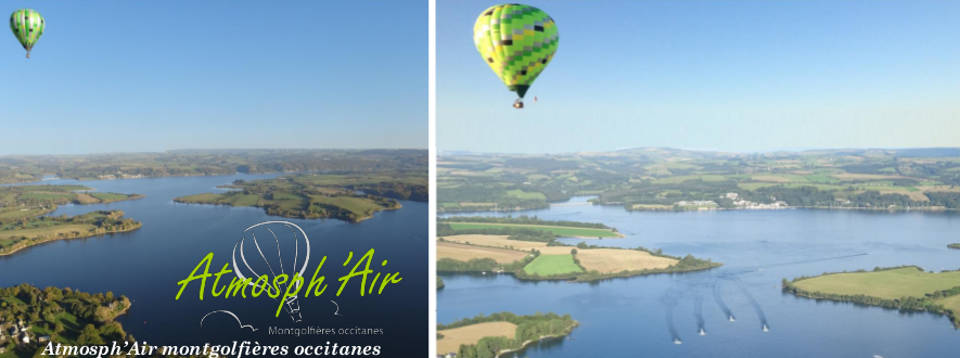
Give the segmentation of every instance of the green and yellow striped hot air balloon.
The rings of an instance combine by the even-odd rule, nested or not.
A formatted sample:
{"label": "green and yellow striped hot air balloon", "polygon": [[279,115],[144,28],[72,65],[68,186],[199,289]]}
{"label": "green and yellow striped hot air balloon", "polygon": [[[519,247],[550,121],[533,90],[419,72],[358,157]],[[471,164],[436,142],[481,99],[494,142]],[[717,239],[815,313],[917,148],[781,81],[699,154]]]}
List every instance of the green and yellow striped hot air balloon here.
{"label": "green and yellow striped hot air balloon", "polygon": [[41,15],[36,11],[31,9],[21,9],[14,12],[10,18],[10,28],[23,47],[27,52],[26,57],[30,58],[30,52],[44,31],[45,27],[45,21]]}
{"label": "green and yellow striped hot air balloon", "polygon": [[519,4],[503,4],[490,7],[481,13],[474,26],[474,41],[477,49],[483,59],[510,90],[516,92],[519,97],[513,107],[523,108],[522,99],[532,83],[552,59],[558,47],[558,31],[554,20],[546,13],[535,7]]}

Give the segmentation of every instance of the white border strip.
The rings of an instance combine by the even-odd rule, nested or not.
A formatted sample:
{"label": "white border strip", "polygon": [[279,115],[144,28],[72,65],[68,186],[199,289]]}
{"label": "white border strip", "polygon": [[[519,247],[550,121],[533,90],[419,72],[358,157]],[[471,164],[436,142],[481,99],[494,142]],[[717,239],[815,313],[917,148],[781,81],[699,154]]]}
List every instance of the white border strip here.
{"label": "white border strip", "polygon": [[429,168],[428,243],[428,271],[429,303],[428,307],[429,357],[437,357],[437,281],[436,264],[437,260],[436,247],[437,182],[437,157],[438,153],[436,137],[436,125],[437,121],[436,102],[437,97],[436,86],[436,0],[429,0],[428,11],[428,94],[429,142]]}

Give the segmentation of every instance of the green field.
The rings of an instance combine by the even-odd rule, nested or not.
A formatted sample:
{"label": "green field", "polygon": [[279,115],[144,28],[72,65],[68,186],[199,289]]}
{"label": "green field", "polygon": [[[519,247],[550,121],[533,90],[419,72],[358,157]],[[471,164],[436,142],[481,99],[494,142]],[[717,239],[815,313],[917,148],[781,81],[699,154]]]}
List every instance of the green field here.
{"label": "green field", "polygon": [[566,274],[583,272],[583,269],[575,263],[572,255],[540,255],[526,266],[523,268],[524,272],[530,275],[547,276],[561,275]]}
{"label": "green field", "polygon": [[453,230],[501,229],[505,228],[537,230],[549,232],[560,237],[583,237],[587,238],[606,237],[620,237],[620,234],[610,229],[588,228],[564,226],[548,225],[519,224],[499,223],[467,222],[446,222],[451,226]]}
{"label": "green field", "polygon": [[863,295],[888,299],[898,299],[904,297],[924,297],[925,294],[960,286],[960,271],[956,271],[936,273],[924,272],[915,267],[905,267],[895,269],[867,272],[837,273],[797,281],[793,284],[802,290],[809,291],[843,295]]}
{"label": "green field", "polygon": [[936,300],[936,302],[943,305],[947,309],[953,312],[960,312],[960,295],[956,295]]}
{"label": "green field", "polygon": [[509,190],[506,194],[511,197],[523,200],[546,200],[546,196],[542,193],[538,192],[531,192],[520,190]]}

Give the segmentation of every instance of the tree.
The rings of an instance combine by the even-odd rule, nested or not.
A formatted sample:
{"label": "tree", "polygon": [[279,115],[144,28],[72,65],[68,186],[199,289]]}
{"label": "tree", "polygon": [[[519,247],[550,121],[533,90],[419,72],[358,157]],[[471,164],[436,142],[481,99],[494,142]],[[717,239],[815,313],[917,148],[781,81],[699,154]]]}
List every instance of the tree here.
{"label": "tree", "polygon": [[105,344],[103,340],[100,336],[98,331],[93,324],[87,324],[82,330],[80,334],[77,339],[77,343],[81,345],[100,345]]}

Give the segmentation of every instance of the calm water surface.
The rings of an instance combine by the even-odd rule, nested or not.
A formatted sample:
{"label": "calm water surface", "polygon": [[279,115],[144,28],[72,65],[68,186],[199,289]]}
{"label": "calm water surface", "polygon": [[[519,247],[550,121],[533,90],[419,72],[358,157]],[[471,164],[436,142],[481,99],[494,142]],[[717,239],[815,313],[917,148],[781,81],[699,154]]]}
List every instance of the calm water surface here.
{"label": "calm water surface", "polygon": [[[960,241],[960,215],[931,213],[889,213],[801,210],[692,212],[687,213],[627,212],[621,208],[585,205],[586,198],[575,198],[569,203],[513,215],[534,215],[544,219],[600,222],[616,228],[628,237],[624,239],[588,240],[593,245],[658,248],[671,255],[689,254],[725,263],[721,268],[699,273],[649,276],[610,280],[591,284],[563,282],[521,282],[508,275],[494,276],[443,275],[446,286],[438,295],[439,319],[443,324],[479,314],[507,311],[523,314],[550,312],[571,315],[582,324],[565,340],[534,347],[519,355],[527,357],[865,357],[956,357],[960,351],[960,334],[945,317],[929,314],[903,314],[893,310],[800,298],[781,293],[781,279],[847,270],[872,269],[877,266],[917,265],[935,271],[960,268],[960,251],[946,249],[948,243]],[[563,239],[572,244],[580,239]],[[706,336],[697,334],[702,326]],[[769,331],[762,330],[765,321]]]}
{"label": "calm water surface", "polygon": [[[176,204],[171,199],[182,195],[220,191],[215,187],[239,179],[251,180],[270,176],[235,175],[231,176],[168,178],[78,182],[100,191],[145,194],[144,199],[97,205],[69,205],[61,207],[51,215],[74,215],[95,210],[122,209],[128,216],[144,223],[138,231],[101,237],[49,243],[0,258],[0,286],[28,283],[38,286],[71,287],[90,292],[110,291],[130,297],[134,302],[131,311],[119,319],[126,330],[139,340],[159,344],[193,344],[229,342],[233,340],[255,340],[263,344],[322,344],[327,341],[343,344],[370,344],[383,346],[384,357],[427,356],[427,204],[403,201],[403,209],[379,213],[372,219],[356,224],[335,220],[297,220],[269,216],[257,208]],[[173,300],[179,288],[177,282],[185,278],[207,252],[214,252],[213,272],[229,259],[232,248],[245,227],[267,220],[289,220],[301,226],[310,238],[313,251],[308,271],[309,277],[322,256],[330,256],[322,272],[326,272],[329,285],[324,297],[301,299],[304,323],[294,324],[284,312],[278,319],[273,316],[278,302],[270,299],[225,300],[209,297],[209,286],[203,302],[197,299],[198,283],[191,284],[180,301]],[[362,254],[371,248],[376,249],[376,261],[388,259],[387,271],[401,273],[403,282],[386,290],[382,296],[360,296],[358,283],[350,284],[341,297],[332,297],[338,287],[336,278],[348,272],[340,266],[350,250]],[[269,336],[267,327],[382,328],[385,336],[317,336],[303,337]],[[205,313],[221,309],[230,310],[260,330],[255,333],[239,328],[228,316],[214,315],[200,328],[200,319]],[[340,305],[340,315],[336,316],[331,297]],[[55,180],[43,184],[78,183],[74,181]]]}

